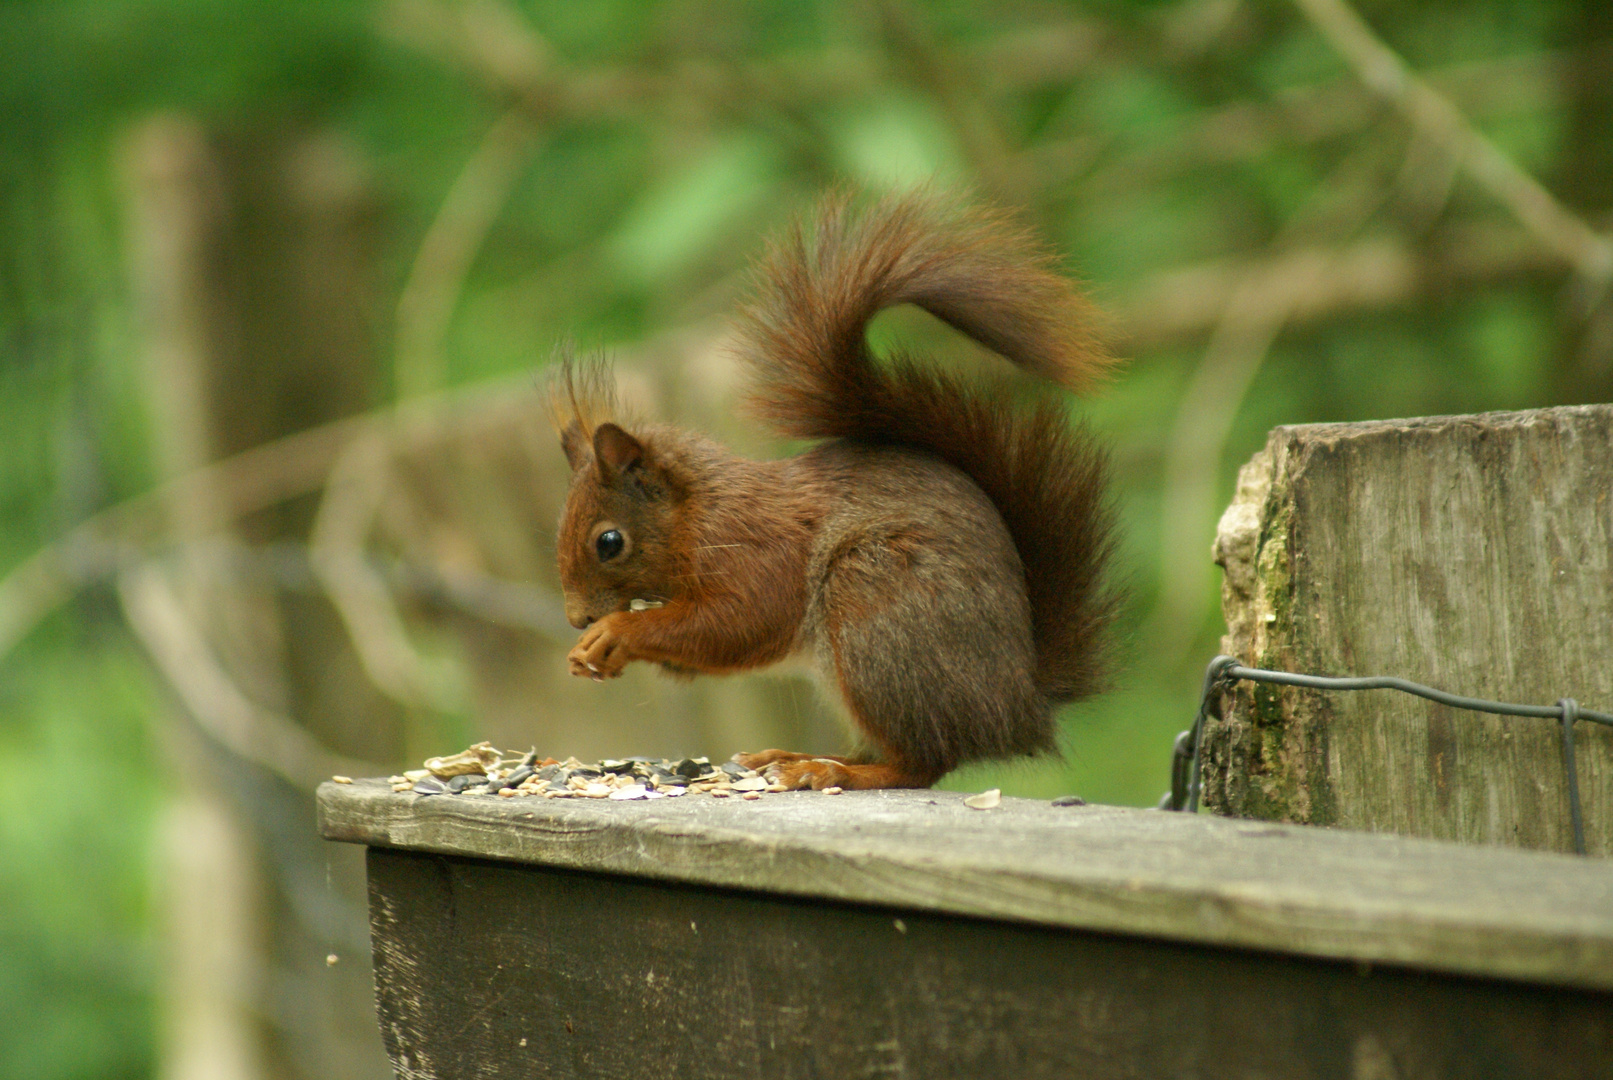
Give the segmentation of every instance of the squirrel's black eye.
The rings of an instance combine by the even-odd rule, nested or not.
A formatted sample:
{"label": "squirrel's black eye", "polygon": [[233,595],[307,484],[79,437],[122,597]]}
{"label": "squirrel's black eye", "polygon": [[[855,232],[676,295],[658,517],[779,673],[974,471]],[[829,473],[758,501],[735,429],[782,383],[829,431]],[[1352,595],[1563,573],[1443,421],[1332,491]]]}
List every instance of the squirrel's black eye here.
{"label": "squirrel's black eye", "polygon": [[608,561],[621,553],[625,545],[624,538],[618,530],[611,529],[601,533],[596,541],[596,550],[601,561]]}

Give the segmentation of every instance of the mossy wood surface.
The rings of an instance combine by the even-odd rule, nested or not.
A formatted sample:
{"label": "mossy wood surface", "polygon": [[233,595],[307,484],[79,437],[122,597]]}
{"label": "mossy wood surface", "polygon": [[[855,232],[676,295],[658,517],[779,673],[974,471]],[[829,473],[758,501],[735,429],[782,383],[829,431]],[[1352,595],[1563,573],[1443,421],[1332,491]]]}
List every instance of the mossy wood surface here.
{"label": "mossy wood surface", "polygon": [[[1224,568],[1225,651],[1251,666],[1334,676],[1393,675],[1469,696],[1546,706],[1570,696],[1587,708],[1613,712],[1613,406],[1596,405],[1525,412],[1279,428],[1240,474],[1237,495],[1222,521],[1215,554]],[[1559,727],[1553,720],[1476,714],[1390,691],[1323,692],[1243,682],[1224,698],[1225,720],[1209,724],[1206,740],[1205,802],[1219,814],[1570,852],[1572,839]],[[1588,852],[1613,855],[1613,730],[1581,721],[1576,730],[1578,770]]]}
{"label": "mossy wood surface", "polygon": [[[1011,798],[987,812],[967,808],[956,793],[924,791],[777,794],[752,802],[696,796],[640,802],[398,794],[382,780],[319,788],[320,824],[326,838],[369,845],[836,902],[847,902],[1086,931],[1605,991],[1613,990],[1613,861],[1115,807],[1054,807],[1044,802]],[[496,943],[463,943],[485,957],[497,952]]]}

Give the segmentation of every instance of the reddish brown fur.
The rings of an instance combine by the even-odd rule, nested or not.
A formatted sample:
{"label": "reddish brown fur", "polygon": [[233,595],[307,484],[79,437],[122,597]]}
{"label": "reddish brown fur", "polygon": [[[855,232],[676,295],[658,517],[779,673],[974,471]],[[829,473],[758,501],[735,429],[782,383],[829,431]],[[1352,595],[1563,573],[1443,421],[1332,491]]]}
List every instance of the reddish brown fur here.
{"label": "reddish brown fur", "polygon": [[[1035,374],[1071,389],[1089,385],[1111,362],[1091,337],[1092,311],[1033,244],[999,216],[908,197],[855,214],[844,198],[827,201],[810,234],[799,227],[774,249],[762,268],[760,294],[745,314],[741,355],[757,376],[754,406],[785,434],[831,440],[787,461],[749,462],[692,433],[635,424],[633,433],[599,418],[610,414],[600,370],[565,365],[553,395],[574,477],[558,540],[569,618],[586,631],[569,658],[574,673],[610,678],[632,659],[660,662],[675,672],[728,672],[771,663],[797,648],[812,648],[880,761],[865,764],[770,751],[741,759],[794,786],[926,786],[965,760],[1052,749],[1051,705],[1094,692],[1103,668],[1102,633],[1116,606],[1100,575],[1110,546],[1102,454],[1067,420],[1063,399],[1029,382],[976,383],[924,369],[905,357],[881,366],[866,349],[865,324],[883,306],[914,302]],[[614,526],[624,539],[624,553],[604,560],[597,537]],[[662,602],[658,609],[629,611],[633,599]]]}
{"label": "reddish brown fur", "polygon": [[[792,524],[798,501],[778,480],[779,463],[746,463],[699,436],[662,426],[640,430],[643,461],[627,476],[604,480],[592,447],[578,457],[559,539],[561,577],[566,586],[568,618],[597,638],[607,626],[632,654],[621,658],[661,662],[683,672],[726,673],[776,662],[792,650],[805,603],[804,582],[795,570],[804,560],[806,531]],[[618,567],[599,564],[585,534],[605,518],[631,531],[635,556]],[[662,602],[664,607],[638,612],[626,611],[633,598]],[[572,667],[580,675],[600,657],[575,654]]]}

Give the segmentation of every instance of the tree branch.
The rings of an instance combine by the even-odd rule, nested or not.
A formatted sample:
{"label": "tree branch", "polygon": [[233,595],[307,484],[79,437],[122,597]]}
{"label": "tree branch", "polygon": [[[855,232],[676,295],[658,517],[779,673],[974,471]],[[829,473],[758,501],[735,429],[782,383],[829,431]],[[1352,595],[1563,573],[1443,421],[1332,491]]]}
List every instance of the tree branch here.
{"label": "tree branch", "polygon": [[382,430],[375,430],[350,444],[334,466],[311,535],[311,564],[348,631],[366,674],[379,689],[403,705],[449,711],[456,709],[444,674],[414,648],[386,582],[368,565],[363,545],[386,491],[386,474],[389,446]]}
{"label": "tree branch", "polygon": [[523,111],[512,109],[503,114],[491,127],[449,191],[421,243],[396,308],[395,392],[400,401],[439,391],[444,384],[442,342],[476,254],[510,196],[537,139],[537,132]]}
{"label": "tree branch", "polygon": [[223,668],[192,621],[162,570],[149,562],[127,570],[118,576],[118,591],[128,622],[160,671],[177,692],[189,712],[206,733],[236,756],[265,767],[300,789],[311,790],[334,773],[362,777],[386,772],[380,765],[331,753],[296,723],[251,701]]}
{"label": "tree branch", "polygon": [[1346,0],[1293,0],[1366,85],[1402,112],[1412,123],[1446,141],[1471,178],[1507,208],[1539,241],[1571,266],[1597,296],[1613,281],[1613,243],[1560,204],[1551,193],[1474,127],[1449,99],[1411,71],[1401,58],[1384,44]]}
{"label": "tree branch", "polygon": [[2,658],[45,617],[88,582],[103,578],[153,544],[198,538],[196,506],[219,505],[216,527],[323,487],[336,456],[355,438],[379,424],[387,424],[397,437],[409,438],[412,431],[436,430],[450,412],[466,417],[491,416],[531,383],[529,374],[494,379],[313,428],[259,446],[175,478],[90,517],[16,566],[0,582],[0,654]]}

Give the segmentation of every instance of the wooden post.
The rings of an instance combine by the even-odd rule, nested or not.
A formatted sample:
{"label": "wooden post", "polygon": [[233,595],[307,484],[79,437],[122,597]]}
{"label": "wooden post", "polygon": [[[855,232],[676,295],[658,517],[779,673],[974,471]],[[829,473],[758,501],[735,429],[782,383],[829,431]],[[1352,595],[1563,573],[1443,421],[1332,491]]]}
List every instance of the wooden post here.
{"label": "wooden post", "polygon": [[[1595,405],[1524,412],[1279,428],[1240,473],[1236,497],[1222,519],[1214,553],[1225,570],[1222,602],[1229,630],[1223,650],[1251,666],[1326,675],[1391,675],[1469,696],[1547,705],[1569,696],[1588,708],[1613,712],[1613,406]],[[1334,693],[1241,683],[1224,698],[1224,719],[1206,727],[1205,805],[1229,815],[1571,852],[1573,848],[1559,725],[1552,720],[1474,714],[1389,691]],[[1613,731],[1581,721],[1575,732],[1588,853],[1613,854]]]}

